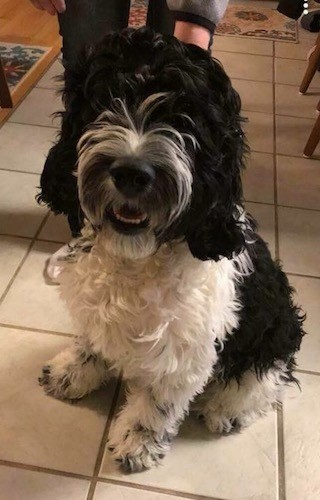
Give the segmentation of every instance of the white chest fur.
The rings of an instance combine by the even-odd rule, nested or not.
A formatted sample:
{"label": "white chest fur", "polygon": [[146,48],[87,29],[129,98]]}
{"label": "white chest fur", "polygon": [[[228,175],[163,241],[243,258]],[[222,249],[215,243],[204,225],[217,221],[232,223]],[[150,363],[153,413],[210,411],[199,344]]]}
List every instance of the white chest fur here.
{"label": "white chest fur", "polygon": [[90,253],[81,253],[75,262],[67,264],[62,276],[62,294],[82,335],[86,336],[93,350],[108,360],[118,369],[122,369],[126,378],[148,377],[154,380],[170,375],[181,379],[187,373],[194,374],[205,365],[214,366],[217,357],[216,342],[222,343],[227,333],[237,327],[239,304],[236,294],[236,284],[239,274],[234,260],[223,259],[218,262],[202,262],[192,257],[186,244],[180,243],[169,247],[165,245],[153,256],[138,260],[122,259],[107,252],[103,240],[98,237]]}

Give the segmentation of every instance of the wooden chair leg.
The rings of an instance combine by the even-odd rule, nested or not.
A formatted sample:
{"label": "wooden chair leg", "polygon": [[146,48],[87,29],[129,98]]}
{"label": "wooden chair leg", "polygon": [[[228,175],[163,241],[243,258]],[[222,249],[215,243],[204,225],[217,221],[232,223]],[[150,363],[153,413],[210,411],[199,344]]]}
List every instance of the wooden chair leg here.
{"label": "wooden chair leg", "polygon": [[300,94],[305,94],[308,89],[311,82],[319,66],[320,62],[320,33],[317,38],[316,45],[314,50],[310,56],[307,69],[299,89]]}
{"label": "wooden chair leg", "polygon": [[6,79],[4,71],[1,60],[0,58],[0,107],[5,108],[12,108],[13,105],[11,96]]}
{"label": "wooden chair leg", "polygon": [[320,101],[319,99],[317,106],[317,108],[316,108],[319,113],[320,111]]}
{"label": "wooden chair leg", "polygon": [[303,153],[305,157],[309,157],[312,156],[320,140],[320,113],[315,123],[304,150]]}

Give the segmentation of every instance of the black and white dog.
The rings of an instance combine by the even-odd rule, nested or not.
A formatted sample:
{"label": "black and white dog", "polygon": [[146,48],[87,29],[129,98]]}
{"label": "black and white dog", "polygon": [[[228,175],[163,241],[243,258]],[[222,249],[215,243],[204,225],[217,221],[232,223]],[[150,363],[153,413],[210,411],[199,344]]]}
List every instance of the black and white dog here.
{"label": "black and white dog", "polygon": [[302,315],[292,301],[292,289],[278,264],[273,262],[267,246],[255,232],[254,222],[244,211],[240,176],[246,150],[240,115],[240,101],[221,65],[196,46],[185,46],[172,37],[157,35],[145,29],[108,36],[84,56],[80,66],[66,74],[65,102],[60,139],[50,152],[42,179],[41,198],[56,212],[77,214],[80,203],[87,222],[70,261],[65,266],[61,278],[61,290],[80,332],[75,343],[48,363],[40,380],[46,392],[60,398],[80,398],[107,381],[114,372],[122,372],[128,388],[126,403],[111,430],[109,445],[126,470],[136,471],[154,466],[162,458],[191,404],[212,432],[226,432],[248,425],[273,406],[285,385],[293,381],[294,357],[303,336]]}

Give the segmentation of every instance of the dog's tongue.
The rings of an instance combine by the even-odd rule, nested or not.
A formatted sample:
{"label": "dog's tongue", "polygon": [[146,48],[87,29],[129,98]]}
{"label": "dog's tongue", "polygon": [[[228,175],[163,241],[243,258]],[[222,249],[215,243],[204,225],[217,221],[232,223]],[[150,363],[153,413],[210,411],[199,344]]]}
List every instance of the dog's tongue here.
{"label": "dog's tongue", "polygon": [[114,211],[115,215],[117,215],[126,219],[137,220],[146,218],[146,214],[140,212],[136,209],[127,205],[123,205],[120,209]]}

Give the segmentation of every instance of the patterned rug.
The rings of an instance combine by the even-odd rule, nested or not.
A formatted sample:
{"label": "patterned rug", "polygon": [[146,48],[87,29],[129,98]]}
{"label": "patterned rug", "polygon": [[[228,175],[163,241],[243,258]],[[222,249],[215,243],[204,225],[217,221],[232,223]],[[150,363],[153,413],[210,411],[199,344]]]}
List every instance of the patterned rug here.
{"label": "patterned rug", "polygon": [[[264,7],[250,7],[250,0],[245,3],[234,5],[230,4],[223,19],[217,28],[216,33],[222,35],[264,39],[291,42],[298,42],[297,31],[297,23],[284,16],[275,10]],[[129,25],[133,27],[138,27],[145,24],[148,0],[132,0],[131,12],[130,13]]]}
{"label": "patterned rug", "polygon": [[234,5],[229,5],[226,14],[216,29],[216,33],[221,35],[234,36],[253,37],[262,39],[292,42],[297,43],[298,39],[297,22],[288,18],[281,14],[276,10],[264,7],[250,7],[250,2]]}
{"label": "patterned rug", "polygon": [[49,49],[45,47],[30,46],[26,45],[8,43],[4,42],[0,42],[0,55],[9,87],[12,92],[30,71],[32,71],[39,62],[47,53]]}

